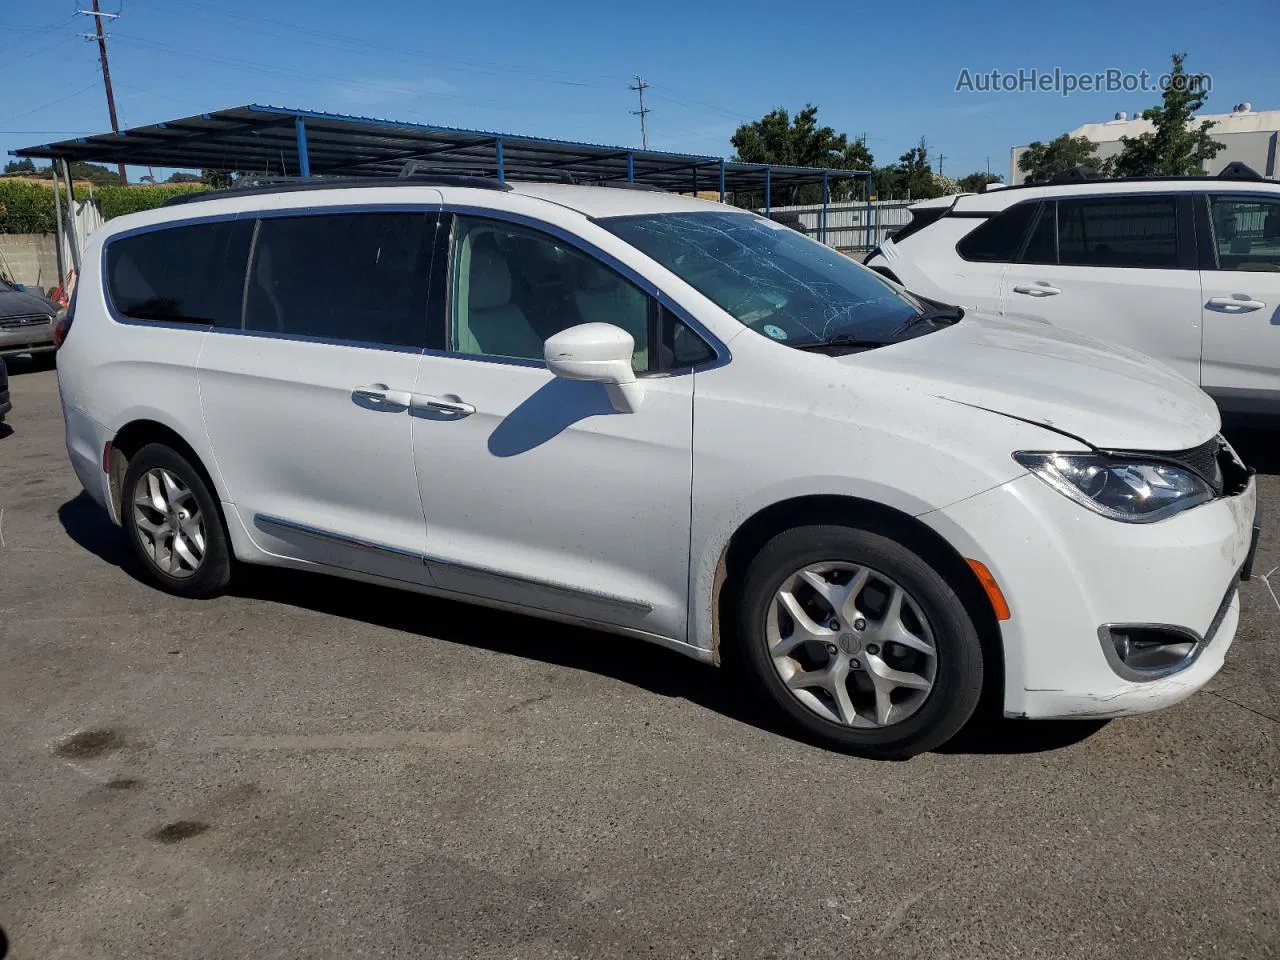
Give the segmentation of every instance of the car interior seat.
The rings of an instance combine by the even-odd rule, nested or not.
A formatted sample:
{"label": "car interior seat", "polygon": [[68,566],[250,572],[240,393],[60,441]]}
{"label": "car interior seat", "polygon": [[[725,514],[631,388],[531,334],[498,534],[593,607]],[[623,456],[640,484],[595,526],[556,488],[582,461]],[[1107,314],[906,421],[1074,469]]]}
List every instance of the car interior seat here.
{"label": "car interior seat", "polygon": [[535,331],[521,308],[512,301],[512,280],[510,266],[490,231],[469,233],[464,240],[459,256],[458,275],[467,279],[459,284],[455,312],[455,348],[463,353],[531,359],[541,359],[543,355],[543,340]]}

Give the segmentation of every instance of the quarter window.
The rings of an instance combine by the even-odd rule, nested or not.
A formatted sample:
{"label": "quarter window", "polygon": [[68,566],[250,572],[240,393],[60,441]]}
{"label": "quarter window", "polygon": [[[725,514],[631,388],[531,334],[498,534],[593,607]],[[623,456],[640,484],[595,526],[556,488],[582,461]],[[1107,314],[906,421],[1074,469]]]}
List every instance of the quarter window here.
{"label": "quarter window", "polygon": [[185,225],[126,236],[110,241],[106,249],[107,292],[114,310],[129,319],[239,327],[244,274],[253,226],[251,221],[226,220]]}
{"label": "quarter window", "polygon": [[245,288],[245,329],[362,343],[423,348],[427,341],[426,309],[436,213],[348,213],[260,219],[250,269]]}
{"label": "quarter window", "polygon": [[637,373],[652,370],[650,329],[656,322],[656,305],[643,291],[593,257],[551,235],[506,222],[458,216],[453,245],[450,350],[463,354],[543,361],[545,340],[559,331],[586,322],[612,323],[631,334],[635,342],[633,365]]}
{"label": "quarter window", "polygon": [[961,257],[967,261],[986,262],[1012,262],[1017,254],[1037,207],[1037,203],[1021,203],[987,220],[958,242],[956,248]]}
{"label": "quarter window", "polygon": [[1061,265],[1176,269],[1178,265],[1178,231],[1176,198],[1165,196],[1076,199],[1058,200],[1058,255]]}
{"label": "quarter window", "polygon": [[1235,271],[1280,272],[1280,200],[1260,197],[1213,197],[1211,201],[1214,235],[1219,269]]}

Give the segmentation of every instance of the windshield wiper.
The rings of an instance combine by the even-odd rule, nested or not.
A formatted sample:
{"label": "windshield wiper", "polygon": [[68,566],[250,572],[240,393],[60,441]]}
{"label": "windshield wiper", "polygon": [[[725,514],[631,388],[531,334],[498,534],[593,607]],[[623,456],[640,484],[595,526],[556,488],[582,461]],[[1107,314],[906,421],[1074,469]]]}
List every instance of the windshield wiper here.
{"label": "windshield wiper", "polygon": [[832,350],[838,351],[844,348],[861,349],[870,349],[888,345],[892,341],[879,339],[861,339],[852,337],[846,334],[838,334],[825,339],[791,345],[796,349],[817,352]]}
{"label": "windshield wiper", "polygon": [[964,315],[964,310],[957,306],[942,305],[925,309],[915,314],[890,333],[886,339],[892,340],[904,333],[922,324],[927,324],[931,326],[944,325],[951,325],[962,319]]}

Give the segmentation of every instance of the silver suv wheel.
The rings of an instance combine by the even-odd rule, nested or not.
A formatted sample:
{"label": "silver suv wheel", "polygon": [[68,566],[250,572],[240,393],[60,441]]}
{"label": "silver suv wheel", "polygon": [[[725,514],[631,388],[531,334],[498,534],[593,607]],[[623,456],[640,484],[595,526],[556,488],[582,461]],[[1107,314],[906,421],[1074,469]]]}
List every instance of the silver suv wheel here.
{"label": "silver suv wheel", "polygon": [[200,568],[206,551],[205,520],[194,493],[168,469],[157,467],[147,470],[134,486],[133,519],[146,557],[160,571],[172,577],[183,579],[193,576]]}

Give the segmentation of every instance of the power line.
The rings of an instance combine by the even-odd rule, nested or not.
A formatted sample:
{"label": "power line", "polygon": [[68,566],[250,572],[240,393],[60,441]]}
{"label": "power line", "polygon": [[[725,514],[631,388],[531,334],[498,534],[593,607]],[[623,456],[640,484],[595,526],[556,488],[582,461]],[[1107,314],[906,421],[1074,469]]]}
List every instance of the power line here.
{"label": "power line", "polygon": [[630,90],[638,92],[639,98],[640,109],[636,111],[629,111],[634,115],[638,115],[640,119],[640,123],[642,138],[642,149],[647,149],[647,136],[646,119],[647,113],[651,112],[649,108],[646,108],[644,101],[644,92],[648,85],[639,74],[635,75],[636,84],[629,86]]}
{"label": "power line", "polygon": [[[102,29],[102,18],[107,17],[114,19],[121,14],[115,13],[102,13],[97,4],[97,0],[93,0],[93,10],[77,10],[77,12],[93,18],[93,31],[97,39],[97,51],[102,64],[102,86],[106,92],[106,110],[111,116],[111,133],[120,133],[120,123],[115,118],[115,96],[111,89],[111,69],[106,61],[106,36]],[[129,179],[124,173],[124,164],[115,164],[120,173],[120,186],[127,186]]]}

